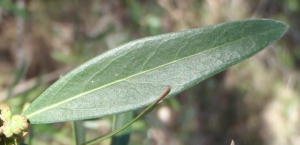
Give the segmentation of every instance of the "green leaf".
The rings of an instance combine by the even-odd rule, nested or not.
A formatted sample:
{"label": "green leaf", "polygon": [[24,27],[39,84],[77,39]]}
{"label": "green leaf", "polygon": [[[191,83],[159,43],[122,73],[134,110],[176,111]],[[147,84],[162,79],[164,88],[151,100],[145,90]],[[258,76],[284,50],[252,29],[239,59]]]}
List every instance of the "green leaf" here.
{"label": "green leaf", "polygon": [[272,20],[242,20],[201,28],[149,37],[130,42],[90,60],[84,64],[78,67],[59,80],[38,97],[29,107],[24,113],[28,118],[31,123],[48,123],[66,121],[80,120],[100,117],[137,109],[145,106],[156,100],[163,91],[169,84],[173,89],[167,97],[175,95],[185,90],[207,78],[253,55],[281,37],[287,31],[288,26],[280,22]]}

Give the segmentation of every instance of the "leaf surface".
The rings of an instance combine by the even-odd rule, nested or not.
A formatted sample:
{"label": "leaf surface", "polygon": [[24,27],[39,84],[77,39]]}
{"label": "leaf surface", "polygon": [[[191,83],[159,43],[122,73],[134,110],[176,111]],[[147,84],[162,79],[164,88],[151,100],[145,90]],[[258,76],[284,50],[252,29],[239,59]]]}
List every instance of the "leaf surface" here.
{"label": "leaf surface", "polygon": [[43,93],[26,109],[24,113],[32,123],[47,123],[79,120],[102,117],[108,115],[116,114],[146,106],[156,100],[168,85],[172,86],[172,90],[168,96],[173,96],[189,88],[207,78],[255,54],[267,46],[281,37],[287,31],[288,26],[280,22],[272,20],[243,20],[241,21],[229,22],[217,25],[209,26],[201,28],[149,37],[130,42],[96,57],[78,67],[63,77],[51,86]]}

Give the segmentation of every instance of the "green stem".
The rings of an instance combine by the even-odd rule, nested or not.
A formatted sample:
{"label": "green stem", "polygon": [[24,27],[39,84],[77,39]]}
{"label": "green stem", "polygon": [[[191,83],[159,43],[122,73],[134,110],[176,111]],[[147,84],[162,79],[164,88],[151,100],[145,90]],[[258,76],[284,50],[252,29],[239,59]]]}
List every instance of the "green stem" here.
{"label": "green stem", "polygon": [[171,88],[172,87],[168,86],[165,92],[154,102],[149,106],[142,112],[136,117],[131,121],[125,125],[121,128],[117,130],[115,130],[103,136],[90,141],[83,144],[81,145],[91,145],[102,141],[107,139],[116,134],[120,132],[126,128],[139,119],[154,109],[163,98],[167,95],[168,95],[171,89]]}
{"label": "green stem", "polygon": [[[131,131],[131,126],[128,126],[127,128],[117,134],[116,134],[113,136],[112,136],[110,145],[120,145],[120,144],[124,145],[128,145],[129,143]],[[115,114],[114,120],[115,118],[114,123],[113,127],[115,127],[111,130],[116,130],[123,127],[125,125],[133,119],[133,112],[131,111],[129,111],[124,113],[116,115]]]}
{"label": "green stem", "polygon": [[72,130],[74,141],[76,145],[79,145],[85,142],[85,130],[83,126],[83,121],[73,121],[72,124]]}

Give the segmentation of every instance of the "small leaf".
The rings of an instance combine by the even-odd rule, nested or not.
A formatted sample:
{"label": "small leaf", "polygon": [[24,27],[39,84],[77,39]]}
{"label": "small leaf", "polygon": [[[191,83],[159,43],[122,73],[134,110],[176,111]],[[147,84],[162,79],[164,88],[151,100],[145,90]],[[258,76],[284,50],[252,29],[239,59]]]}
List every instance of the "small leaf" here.
{"label": "small leaf", "polygon": [[169,96],[173,96],[185,90],[207,78],[255,54],[267,46],[281,37],[287,31],[288,26],[280,22],[272,20],[242,20],[196,29],[144,38],[134,41],[128,43],[94,58],[75,69],[59,80],[37,98],[24,113],[31,123],[47,123],[88,119],[111,115],[143,107],[154,101],[160,94],[167,85],[171,86],[172,90]]}

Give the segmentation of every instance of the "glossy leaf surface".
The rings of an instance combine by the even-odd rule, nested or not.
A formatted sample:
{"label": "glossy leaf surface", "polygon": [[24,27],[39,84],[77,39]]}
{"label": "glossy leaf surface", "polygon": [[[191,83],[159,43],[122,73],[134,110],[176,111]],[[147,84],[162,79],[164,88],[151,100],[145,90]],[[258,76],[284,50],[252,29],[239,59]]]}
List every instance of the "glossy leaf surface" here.
{"label": "glossy leaf surface", "polygon": [[271,20],[243,20],[241,21],[229,22],[217,25],[209,26],[201,28],[149,37],[130,42],[96,57],[75,69],[63,77],[49,88],[34,101],[24,113],[32,123],[46,123],[79,120],[94,118],[115,114],[143,107],[151,103],[156,100],[168,85],[172,86],[172,90],[169,96],[173,96],[211,76],[255,54],[267,46],[281,37],[287,30],[288,26],[280,22]]}

